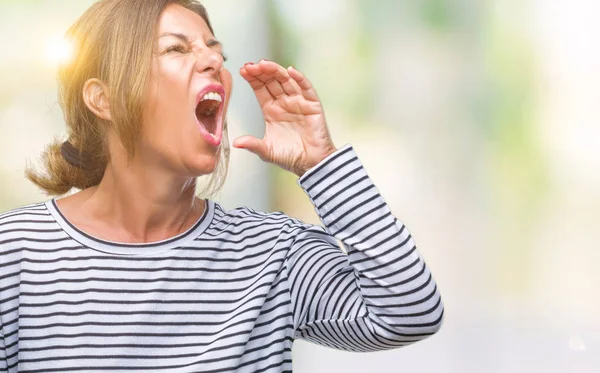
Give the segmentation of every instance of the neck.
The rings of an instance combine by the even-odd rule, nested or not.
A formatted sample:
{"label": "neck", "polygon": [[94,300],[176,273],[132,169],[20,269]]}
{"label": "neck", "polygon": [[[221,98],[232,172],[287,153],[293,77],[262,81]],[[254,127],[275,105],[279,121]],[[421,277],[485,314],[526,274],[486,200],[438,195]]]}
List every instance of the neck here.
{"label": "neck", "polygon": [[96,187],[89,189],[82,209],[92,214],[91,221],[100,221],[111,227],[111,236],[119,237],[118,241],[134,243],[159,241],[170,238],[179,234],[190,228],[201,216],[205,208],[205,202],[195,197],[196,178],[175,178],[171,175],[161,175],[160,171],[149,166],[133,162],[124,168],[109,163],[101,183]]}

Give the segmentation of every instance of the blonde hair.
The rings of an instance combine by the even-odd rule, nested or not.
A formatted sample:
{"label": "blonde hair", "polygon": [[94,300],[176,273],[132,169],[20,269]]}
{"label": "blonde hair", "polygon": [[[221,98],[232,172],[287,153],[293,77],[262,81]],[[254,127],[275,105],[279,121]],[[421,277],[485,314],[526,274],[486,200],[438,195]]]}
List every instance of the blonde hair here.
{"label": "blonde hair", "polygon": [[[90,7],[67,32],[67,37],[74,47],[75,57],[68,63],[61,66],[58,73],[58,100],[65,118],[69,142],[78,153],[83,165],[79,167],[67,161],[62,153],[63,141],[56,139],[42,153],[43,168],[39,169],[29,164],[25,172],[26,177],[49,195],[63,195],[73,188],[84,189],[98,185],[102,180],[109,158],[108,148],[101,120],[88,109],[83,99],[83,86],[89,78],[97,78],[107,84],[110,94],[111,126],[131,158],[134,153],[135,142],[141,127],[142,111],[151,62],[154,38],[159,18],[163,10],[170,4],[178,4],[200,15],[214,35],[205,7],[195,0],[101,0]],[[230,150],[227,140],[227,126],[225,122],[221,157],[218,165],[200,193],[210,196],[218,191],[224,182],[227,171]]]}

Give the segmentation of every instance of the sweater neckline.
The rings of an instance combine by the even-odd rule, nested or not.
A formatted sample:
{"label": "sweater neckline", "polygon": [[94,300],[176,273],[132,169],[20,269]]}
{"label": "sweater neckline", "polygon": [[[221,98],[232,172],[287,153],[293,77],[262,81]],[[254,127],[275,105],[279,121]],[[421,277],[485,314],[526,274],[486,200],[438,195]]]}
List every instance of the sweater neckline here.
{"label": "sweater neckline", "polygon": [[99,238],[85,232],[77,227],[67,220],[58,207],[55,197],[45,203],[47,209],[65,233],[74,240],[87,247],[106,253],[125,255],[143,255],[161,252],[175,248],[184,246],[202,234],[209,225],[213,218],[214,214],[214,202],[210,200],[206,200],[205,209],[201,217],[186,231],[176,236],[160,241],[145,243],[128,243],[111,241]]}

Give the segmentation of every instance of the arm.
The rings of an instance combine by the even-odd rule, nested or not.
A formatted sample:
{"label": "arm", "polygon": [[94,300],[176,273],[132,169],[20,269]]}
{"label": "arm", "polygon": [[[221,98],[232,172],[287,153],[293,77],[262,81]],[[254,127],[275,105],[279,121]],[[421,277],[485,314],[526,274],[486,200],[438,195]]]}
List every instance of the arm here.
{"label": "arm", "polygon": [[[292,302],[294,322],[297,337],[335,348],[354,351],[372,351],[402,346],[422,339],[436,332],[442,324],[443,306],[436,284],[405,226],[392,215],[387,205],[374,186],[352,148],[347,146],[331,156],[301,178],[299,182],[311,199],[329,234],[319,227],[307,225],[294,241],[286,262]],[[341,240],[349,254],[343,254],[333,236]]]}
{"label": "arm", "polygon": [[[265,133],[262,139],[246,135],[234,140],[233,146],[254,152],[264,161],[273,163],[298,175],[300,184],[309,195],[329,233],[321,228],[298,223],[296,230],[300,229],[293,243],[286,262],[296,335],[331,347],[360,351],[378,350],[407,344],[434,333],[441,326],[443,309],[436,285],[415,247],[409,232],[392,214],[350,147],[337,151],[331,139],[320,100],[308,79],[299,71],[291,67],[285,69],[274,62],[261,60],[258,64],[247,63],[239,72],[253,89],[260,105],[265,119]],[[348,251],[347,257],[341,250],[333,236],[340,239]]]}

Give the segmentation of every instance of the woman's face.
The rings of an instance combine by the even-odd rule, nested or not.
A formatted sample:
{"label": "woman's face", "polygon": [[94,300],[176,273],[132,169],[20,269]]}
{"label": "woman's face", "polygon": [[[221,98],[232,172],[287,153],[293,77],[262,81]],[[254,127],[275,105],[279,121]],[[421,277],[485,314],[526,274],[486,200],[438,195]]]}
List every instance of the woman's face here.
{"label": "woman's face", "polygon": [[223,66],[224,60],[220,44],[212,34],[208,26],[201,16],[181,6],[172,4],[165,9],[160,18],[154,45],[154,50],[145,105],[141,139],[137,150],[145,162],[157,164],[186,177],[207,174],[213,171],[218,163],[223,134],[223,124],[228,101],[231,91],[231,75]]}

